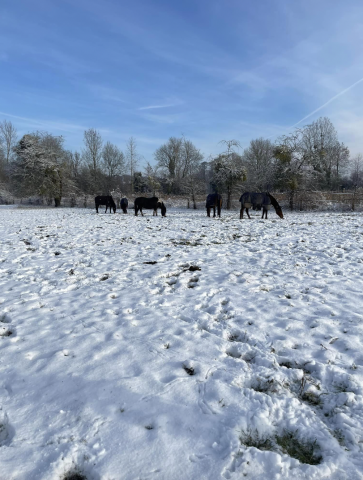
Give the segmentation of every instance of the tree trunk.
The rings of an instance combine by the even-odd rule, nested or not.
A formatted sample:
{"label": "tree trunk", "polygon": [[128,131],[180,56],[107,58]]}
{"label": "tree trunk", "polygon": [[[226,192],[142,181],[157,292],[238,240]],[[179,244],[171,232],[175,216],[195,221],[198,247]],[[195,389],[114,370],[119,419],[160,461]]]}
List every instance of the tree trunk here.
{"label": "tree trunk", "polygon": [[230,210],[231,208],[231,187],[227,187],[227,210]]}

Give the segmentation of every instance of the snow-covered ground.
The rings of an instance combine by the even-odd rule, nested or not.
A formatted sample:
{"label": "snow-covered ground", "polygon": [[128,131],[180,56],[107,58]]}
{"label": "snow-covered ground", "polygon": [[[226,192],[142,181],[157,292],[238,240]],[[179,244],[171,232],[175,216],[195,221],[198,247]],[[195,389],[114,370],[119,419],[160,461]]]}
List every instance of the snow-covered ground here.
{"label": "snow-covered ground", "polygon": [[207,218],[204,211],[168,210],[166,218],[132,215],[95,213],[89,210],[0,208],[0,480],[58,480],[74,470],[89,480],[303,479],[363,479],[363,214],[286,214],[282,221],[271,211],[268,220],[238,218],[238,213],[222,211],[222,219]]}

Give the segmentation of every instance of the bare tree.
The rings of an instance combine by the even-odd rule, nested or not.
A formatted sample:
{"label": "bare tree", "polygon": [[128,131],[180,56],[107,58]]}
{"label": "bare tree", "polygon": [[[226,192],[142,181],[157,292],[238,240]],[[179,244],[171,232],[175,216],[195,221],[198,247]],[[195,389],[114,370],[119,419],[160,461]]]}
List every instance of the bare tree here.
{"label": "bare tree", "polygon": [[354,186],[362,187],[363,185],[363,155],[361,154],[357,154],[352,160],[352,168],[350,178]]}
{"label": "bare tree", "polygon": [[339,142],[336,130],[329,118],[325,117],[321,117],[309,125],[305,126],[302,130],[303,134],[302,139],[303,147],[305,151],[305,155],[311,165],[315,171],[321,188],[326,188],[331,189],[339,184],[339,177],[343,170],[347,165],[349,161],[349,149]]}
{"label": "bare tree", "polygon": [[156,197],[156,191],[160,189],[161,186],[157,178],[157,168],[152,167],[150,163],[148,162],[147,161],[147,165],[145,168],[145,172],[147,180],[147,185],[150,189],[152,191],[152,195]]}
{"label": "bare tree", "polygon": [[287,189],[288,193],[290,210],[294,210],[296,195],[299,189],[313,188],[315,181],[315,173],[314,169],[309,162],[309,156],[306,152],[304,140],[304,129],[297,129],[294,133],[279,138],[274,150],[274,156],[277,160],[276,171],[276,184],[281,188]]}
{"label": "bare tree", "polygon": [[274,144],[268,139],[259,138],[251,141],[249,147],[245,149],[242,158],[247,170],[247,183],[246,188],[257,191],[265,191],[270,189],[274,182],[275,170],[275,165],[276,161],[273,154],[274,150]]}
{"label": "bare tree", "polygon": [[120,149],[115,145],[108,141],[103,148],[102,153],[103,168],[106,172],[107,176],[107,188],[108,192],[115,188],[114,182],[117,175],[123,175],[125,168],[125,162],[124,155]]}
{"label": "bare tree", "polygon": [[167,143],[158,148],[154,154],[157,164],[157,168],[161,170],[166,176],[168,180],[170,186],[170,190],[174,191],[179,180],[181,176],[182,162],[182,146],[183,140],[180,138],[170,137]]}
{"label": "bare tree", "polygon": [[90,169],[92,181],[92,188],[97,191],[100,187],[100,165],[102,154],[102,149],[103,143],[102,138],[100,134],[96,129],[90,128],[84,132],[84,143],[85,147],[82,152],[83,159]]}
{"label": "bare tree", "polygon": [[14,125],[9,121],[5,120],[0,123],[0,146],[2,143],[2,147],[4,154],[6,165],[8,165],[11,159],[13,150],[17,140],[17,131]]}
{"label": "bare tree", "polygon": [[236,185],[247,178],[246,169],[243,165],[241,156],[236,153],[233,149],[240,147],[239,141],[234,140],[222,140],[220,143],[226,144],[227,150],[212,161],[213,175],[213,181],[215,185],[219,186],[227,192],[227,210],[231,209],[231,199],[233,190]]}
{"label": "bare tree", "polygon": [[126,162],[127,168],[130,174],[130,193],[132,194],[134,191],[134,179],[136,170],[138,167],[141,156],[138,154],[136,141],[134,137],[130,137],[126,145]]}
{"label": "bare tree", "polygon": [[181,185],[182,190],[190,195],[193,204],[193,208],[197,209],[196,200],[196,195],[205,191],[205,183],[200,171],[200,166],[204,156],[201,153],[194,145],[191,141],[187,140],[183,137],[181,153],[182,160]]}

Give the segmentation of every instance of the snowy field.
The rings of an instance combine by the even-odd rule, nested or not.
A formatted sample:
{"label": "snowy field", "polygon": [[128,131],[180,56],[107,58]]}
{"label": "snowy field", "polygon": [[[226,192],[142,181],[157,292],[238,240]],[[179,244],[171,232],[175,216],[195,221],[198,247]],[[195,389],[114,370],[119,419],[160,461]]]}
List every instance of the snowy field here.
{"label": "snowy field", "polygon": [[237,212],[222,211],[222,219],[207,218],[204,211],[168,210],[166,218],[132,215],[95,213],[91,210],[10,208],[0,207],[0,480],[55,480],[67,478],[95,480],[310,479],[354,480],[363,478],[363,214],[287,213],[282,221],[271,211],[268,220],[260,220],[260,213],[241,221]]}

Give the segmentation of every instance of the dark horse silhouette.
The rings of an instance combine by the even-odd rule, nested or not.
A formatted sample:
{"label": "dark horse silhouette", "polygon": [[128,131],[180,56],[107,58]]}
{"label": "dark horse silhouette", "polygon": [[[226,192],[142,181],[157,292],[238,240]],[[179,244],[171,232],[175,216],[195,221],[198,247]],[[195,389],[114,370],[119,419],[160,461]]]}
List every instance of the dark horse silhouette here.
{"label": "dark horse silhouette", "polygon": [[157,197],[145,198],[147,197],[139,197],[135,199],[134,204],[135,213],[136,217],[138,215],[138,211],[140,211],[142,216],[143,216],[142,208],[149,209],[153,209],[153,215],[157,215],[157,209],[160,208],[162,216],[165,217],[166,213],[166,208],[163,202],[159,202]]}
{"label": "dark horse silhouette", "polygon": [[210,217],[210,211],[212,207],[213,209],[213,217],[217,216],[216,215],[216,208],[217,206],[217,211],[219,218],[221,214],[221,209],[223,201],[222,197],[220,194],[216,193],[214,194],[209,194],[207,197],[206,202],[207,216]]}
{"label": "dark horse silhouette", "polygon": [[281,218],[283,218],[282,210],[276,199],[272,195],[267,192],[265,193],[251,192],[246,192],[241,196],[239,200],[241,203],[240,215],[240,219],[244,218],[243,217],[243,211],[245,208],[248,218],[251,218],[249,214],[249,210],[251,207],[255,210],[262,210],[262,218],[267,218],[268,211],[272,205],[275,209],[277,215]]}
{"label": "dark horse silhouette", "polygon": [[120,202],[120,206],[124,214],[127,214],[128,200],[127,198],[122,198]]}
{"label": "dark horse silhouette", "polygon": [[112,197],[113,196],[96,196],[95,199],[96,212],[98,213],[98,207],[101,205],[105,205],[106,207],[105,213],[106,213],[108,208],[110,208],[110,213],[112,213],[111,210],[111,206],[112,208],[114,213],[116,213],[116,205]]}

